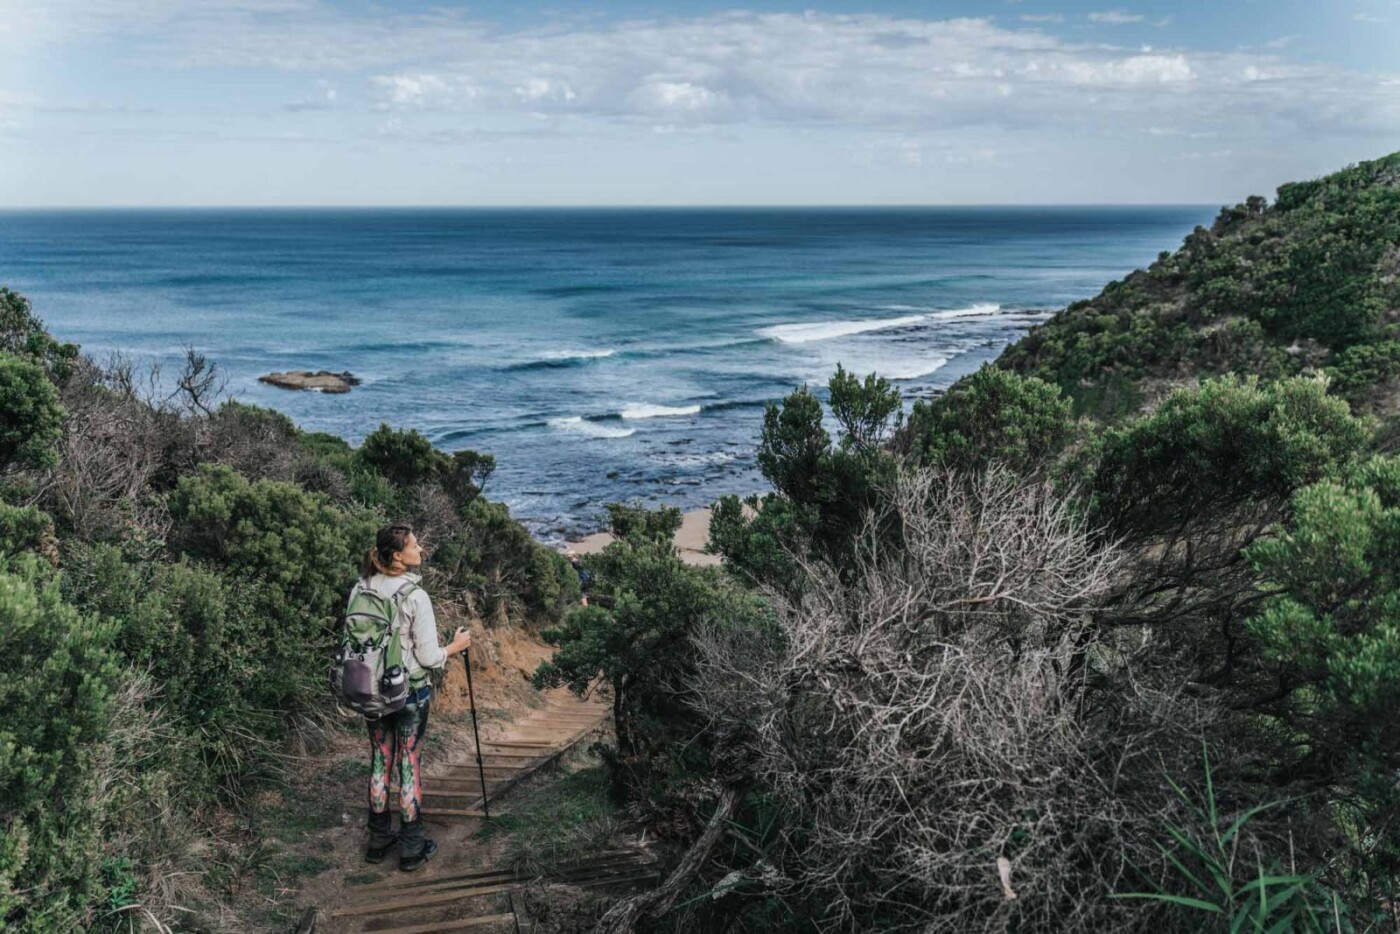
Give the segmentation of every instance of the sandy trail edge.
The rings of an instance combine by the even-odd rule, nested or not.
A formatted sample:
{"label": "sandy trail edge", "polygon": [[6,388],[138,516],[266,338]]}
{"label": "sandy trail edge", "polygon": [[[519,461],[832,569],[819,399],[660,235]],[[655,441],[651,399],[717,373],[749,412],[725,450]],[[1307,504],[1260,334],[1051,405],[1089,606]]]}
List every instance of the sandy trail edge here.
{"label": "sandy trail edge", "polygon": [[[719,565],[722,558],[707,551],[711,510],[706,508],[684,513],[681,527],[674,538],[681,560],[693,566],[706,566]],[[601,552],[614,538],[610,532],[598,532],[575,542],[568,543],[567,547],[581,554]]]}

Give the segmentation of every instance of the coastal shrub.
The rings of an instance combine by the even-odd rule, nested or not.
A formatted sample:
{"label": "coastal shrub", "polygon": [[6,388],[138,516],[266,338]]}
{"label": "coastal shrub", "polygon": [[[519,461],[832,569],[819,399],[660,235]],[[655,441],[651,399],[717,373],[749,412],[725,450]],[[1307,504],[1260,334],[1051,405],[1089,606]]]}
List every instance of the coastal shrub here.
{"label": "coastal shrub", "polygon": [[[1346,785],[1367,804],[1352,819],[1364,822],[1358,833],[1390,839],[1400,817],[1400,795],[1388,777],[1400,754],[1400,732],[1393,715],[1400,698],[1400,459],[1379,456],[1337,477],[1304,488],[1294,495],[1292,517],[1274,536],[1256,541],[1246,553],[1275,595],[1245,624],[1269,664],[1274,666],[1279,690],[1263,711],[1304,738],[1313,781]],[[1388,845],[1371,851],[1387,858],[1391,875],[1400,869],[1400,849]]]}
{"label": "coastal shrub", "polygon": [[55,383],[63,383],[72,372],[78,361],[79,348],[75,344],[58,342],[46,330],[42,322],[33,314],[31,304],[27,298],[5,287],[0,287],[0,352],[12,354],[38,364]]}
{"label": "coastal shrub", "polygon": [[723,557],[725,569],[750,583],[785,588],[801,581],[797,572],[798,558],[806,554],[810,546],[810,530],[816,526],[816,508],[798,504],[785,497],[754,495],[746,499],[727,494],[712,506],[708,545],[710,551]]}
{"label": "coastal shrub", "polygon": [[7,352],[0,352],[0,468],[11,464],[23,467],[44,467],[53,465],[57,461],[56,446],[62,436],[64,411],[60,404],[57,391],[41,366]]}
{"label": "coastal shrub", "polygon": [[205,465],[182,481],[169,497],[172,547],[179,553],[208,564],[229,580],[253,585],[249,600],[262,629],[247,635],[260,650],[269,692],[266,708],[297,706],[290,701],[320,694],[318,682],[336,618],[355,575],[358,560],[373,537],[379,519],[369,512],[337,510],[319,494],[308,493],[291,484],[265,480],[249,482],[227,467]]}
{"label": "coastal shrub", "polygon": [[540,622],[554,623],[564,608],[578,601],[578,577],[566,560],[532,538],[527,529],[511,517],[507,505],[477,497],[460,508],[460,526],[434,542],[429,570],[432,585],[440,591],[459,594],[488,625],[496,625],[514,616],[521,620],[532,616]]}
{"label": "coastal shrub", "polygon": [[[1153,871],[1163,863],[1146,834],[1168,801],[1160,782],[1148,781],[1194,728],[1194,712],[1125,670],[1135,689],[1100,703],[1074,674],[1097,639],[1084,614],[1109,596],[1119,561],[1050,484],[997,467],[972,477],[930,470],[902,471],[878,508],[896,515],[867,515],[856,547],[841,566],[820,558],[803,563],[804,586],[776,595],[772,626],[708,626],[693,632],[684,695],[711,736],[746,737],[747,760],[730,760],[725,780],[771,801],[763,848],[726,847],[696,894],[723,886],[731,912],[762,911],[770,895],[807,913],[798,929],[966,931],[1130,930],[1136,909],[1108,899],[1129,864]],[[885,528],[903,529],[902,547],[890,547]],[[711,929],[742,928],[713,919]]]}
{"label": "coastal shrub", "polygon": [[180,776],[187,795],[194,798],[220,796],[236,799],[245,795],[253,782],[269,775],[273,742],[284,733],[289,708],[308,699],[299,689],[302,680],[288,680],[278,664],[281,654],[271,643],[289,637],[280,622],[262,613],[267,585],[222,574],[184,559],[176,562],[139,562],[118,546],[76,545],[66,559],[62,585],[69,601],[82,608],[118,622],[114,647],[124,663],[148,674],[159,688],[169,724],[194,740],[179,748],[191,757],[187,762],[168,756],[163,765]]}
{"label": "coastal shrub", "polygon": [[397,430],[382,422],[379,428],[366,437],[357,452],[360,461],[381,474],[397,487],[406,488],[434,479],[450,466],[450,459],[435,448],[427,438],[415,430]]}
{"label": "coastal shrub", "polygon": [[915,403],[902,446],[922,464],[966,471],[982,471],[995,462],[1019,473],[1029,473],[1045,466],[1064,447],[1073,430],[1070,401],[1062,397],[1057,386],[986,364],[971,376],[960,381],[944,397]]}
{"label": "coastal shrub", "polygon": [[14,507],[0,503],[0,556],[15,555],[26,552],[37,552],[56,566],[58,557],[52,519],[45,513],[34,507]]}
{"label": "coastal shrub", "polygon": [[[1005,351],[999,365],[1058,384],[1077,400],[1086,385],[1128,379],[1135,382],[1237,372],[1278,379],[1324,365],[1337,366],[1344,377],[1338,389],[1355,399],[1364,379],[1389,376],[1389,365],[1363,352],[1347,361],[1350,350],[1387,341],[1387,325],[1400,301],[1396,243],[1400,241],[1400,152],[1313,181],[1282,186],[1272,207],[1260,196],[1222,211],[1211,228],[1197,227],[1174,253],[1165,253],[1145,271],[1106,286],[1096,298],[1074,303]],[[1103,414],[1123,415],[1109,407]]]}
{"label": "coastal shrub", "polygon": [[66,932],[91,920],[90,910],[102,897],[101,812],[95,801],[99,780],[93,757],[108,729],[108,712],[119,679],[111,648],[116,625],[80,612],[63,601],[58,588],[35,558],[10,559],[0,570],[0,702],[7,714],[0,721],[0,927],[27,932]]}
{"label": "coastal shrub", "polygon": [[1172,393],[1155,412],[1122,427],[1108,429],[1101,438],[1098,465],[1092,480],[1095,515],[1119,533],[1151,533],[1245,504],[1270,505],[1284,502],[1295,490],[1329,475],[1356,457],[1370,439],[1367,423],[1351,415],[1345,402],[1328,395],[1325,382],[1301,377],[1272,383],[1227,376]]}
{"label": "coastal shrub", "polygon": [[618,749],[624,763],[649,753],[664,753],[665,740],[684,722],[684,709],[672,693],[689,662],[685,646],[690,634],[707,625],[737,624],[759,612],[759,605],[712,569],[697,569],[682,563],[671,536],[678,525],[678,511],[669,509],[651,511],[616,505],[609,510],[618,522],[612,527],[615,538],[601,553],[584,558],[595,577],[595,591],[608,599],[609,607],[597,602],[570,611],[559,626],[543,632],[545,640],[558,647],[552,659],[541,663],[532,677],[537,689],[565,686],[582,695],[600,675],[612,690]]}
{"label": "coastal shrub", "polygon": [[460,509],[482,494],[489,479],[496,469],[495,456],[470,450],[461,450],[452,453],[449,462],[442,467],[441,480],[443,488]]}
{"label": "coastal shrub", "polygon": [[279,412],[230,400],[225,402],[208,418],[205,462],[226,464],[248,479],[292,480],[295,474],[298,430],[290,418]]}
{"label": "coastal shrub", "polygon": [[296,478],[309,492],[324,493],[334,502],[343,507],[358,505],[379,510],[388,515],[397,514],[401,493],[376,469],[365,464],[351,445],[340,437],[322,432],[298,432],[295,440],[300,455]]}

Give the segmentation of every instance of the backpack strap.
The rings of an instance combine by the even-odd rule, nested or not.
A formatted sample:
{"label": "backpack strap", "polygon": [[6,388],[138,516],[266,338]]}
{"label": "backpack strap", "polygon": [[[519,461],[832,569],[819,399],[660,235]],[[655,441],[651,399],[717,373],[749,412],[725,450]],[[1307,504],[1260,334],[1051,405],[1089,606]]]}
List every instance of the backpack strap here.
{"label": "backpack strap", "polygon": [[388,664],[406,668],[403,657],[404,641],[401,633],[400,612],[403,602],[419,587],[414,581],[409,580],[394,591],[390,598],[392,609],[389,629],[386,634],[385,645],[387,652],[386,656]]}

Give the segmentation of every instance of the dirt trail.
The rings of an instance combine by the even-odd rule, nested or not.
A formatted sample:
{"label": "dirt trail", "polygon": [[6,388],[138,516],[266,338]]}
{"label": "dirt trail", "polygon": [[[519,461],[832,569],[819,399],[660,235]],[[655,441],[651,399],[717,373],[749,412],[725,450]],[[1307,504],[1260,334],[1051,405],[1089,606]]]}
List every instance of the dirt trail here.
{"label": "dirt trail", "polygon": [[[305,794],[294,794],[285,806],[313,816],[311,829],[299,839],[283,838],[281,845],[304,857],[315,871],[287,881],[280,890],[278,924],[312,906],[320,909],[317,933],[380,930],[500,913],[505,896],[478,898],[455,904],[441,897],[431,912],[374,912],[374,904],[401,885],[422,886],[492,867],[499,855],[493,841],[479,839],[480,783],[467,698],[467,680],[461,659],[452,659],[433,701],[424,756],[424,812],[428,835],[440,845],[436,858],[414,874],[399,873],[396,853],[376,866],[364,862],[368,742],[351,729],[333,736],[330,747],[301,769]],[[564,690],[537,692],[528,683],[529,674],[553,649],[513,626],[487,630],[475,627],[472,675],[491,813],[510,808],[510,784],[564,746],[583,747],[606,726],[611,704],[597,697],[581,700]],[[356,905],[372,909],[352,916],[332,914]],[[422,930],[456,930],[437,924]]]}

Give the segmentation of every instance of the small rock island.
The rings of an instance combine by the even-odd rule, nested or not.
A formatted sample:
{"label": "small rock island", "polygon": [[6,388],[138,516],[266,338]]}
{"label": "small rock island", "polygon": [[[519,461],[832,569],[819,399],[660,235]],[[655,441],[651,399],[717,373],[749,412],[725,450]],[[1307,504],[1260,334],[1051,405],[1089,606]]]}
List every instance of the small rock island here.
{"label": "small rock island", "polygon": [[276,372],[259,377],[259,381],[286,389],[339,394],[349,392],[352,387],[360,384],[360,380],[347,371],[339,373],[322,370],[314,372],[300,371]]}

